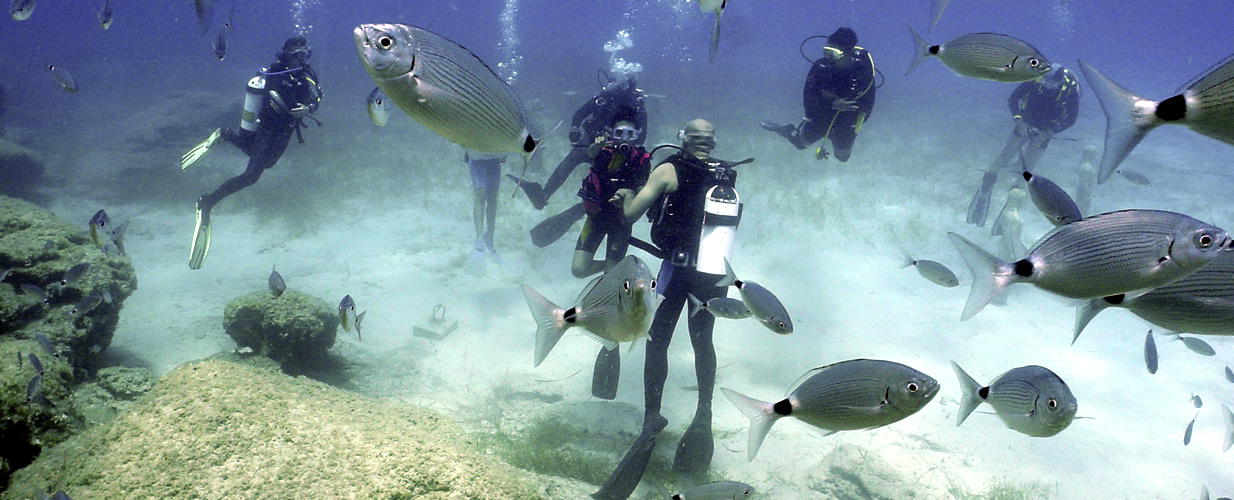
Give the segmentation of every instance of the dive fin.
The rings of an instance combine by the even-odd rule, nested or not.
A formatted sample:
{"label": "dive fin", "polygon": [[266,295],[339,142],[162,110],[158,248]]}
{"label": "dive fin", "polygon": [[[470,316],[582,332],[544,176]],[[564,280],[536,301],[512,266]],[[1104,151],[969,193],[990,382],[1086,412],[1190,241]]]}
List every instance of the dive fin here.
{"label": "dive fin", "polygon": [[207,155],[218,142],[221,137],[221,129],[216,128],[204,141],[195,146],[183,155],[180,164],[182,171],[187,169],[193,166]]}
{"label": "dive fin", "polygon": [[545,219],[530,230],[531,239],[536,246],[542,248],[547,246],[558,240],[579,220],[586,214],[583,204],[579,202],[560,213]]}
{"label": "dive fin", "polygon": [[601,347],[594,364],[591,393],[595,397],[607,400],[614,400],[617,392],[620,374],[620,351],[616,348]]}
{"label": "dive fin", "polygon": [[648,465],[658,434],[666,427],[668,420],[657,412],[646,416],[644,422],[641,433],[615,469],[606,480],[599,491],[591,495],[593,499],[602,500],[622,500],[627,499],[637,486]]}
{"label": "dive fin", "polygon": [[209,210],[203,211],[199,201],[196,211],[196,220],[190,253],[189,266],[192,270],[200,269],[204,260],[208,253],[211,240],[211,226],[209,218]]}

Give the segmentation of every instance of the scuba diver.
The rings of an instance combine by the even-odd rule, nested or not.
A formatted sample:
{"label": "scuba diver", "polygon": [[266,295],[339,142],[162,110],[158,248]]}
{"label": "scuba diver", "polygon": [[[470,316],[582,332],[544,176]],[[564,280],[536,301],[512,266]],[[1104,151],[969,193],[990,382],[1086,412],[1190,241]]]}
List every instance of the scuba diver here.
{"label": "scuba diver", "polygon": [[[592,164],[578,192],[586,218],[577,241],[571,267],[572,274],[578,278],[585,278],[594,274],[607,271],[622,261],[628,250],[632,224],[624,216],[617,191],[623,189],[635,192],[647,182],[651,154],[635,143],[642,131],[631,121],[635,116],[619,119],[586,150]],[[612,401],[616,396],[620,373],[620,354],[618,350],[601,347],[594,366],[592,382],[592,396]],[[573,217],[563,211],[565,215],[551,217],[536,227],[543,232],[543,225],[555,224],[561,231],[573,224]],[[602,240],[607,242],[604,259],[596,261],[595,256]],[[558,221],[569,216],[570,222]]]}
{"label": "scuba diver", "polygon": [[317,110],[322,94],[317,75],[307,62],[312,53],[304,36],[295,36],[286,40],[275,62],[249,81],[239,131],[229,128],[215,129],[207,139],[190,150],[181,159],[181,170],[186,170],[204,158],[220,140],[233,144],[249,157],[246,171],[226,181],[214,192],[201,196],[196,204],[196,220],[189,261],[190,269],[200,269],[209,249],[211,236],[210,213],[212,208],[224,198],[257,182],[264,170],[273,167],[281,157],[294,133],[300,143],[304,143],[301,133],[302,120],[307,117],[316,121],[311,115]]}
{"label": "scuba diver", "polygon": [[[587,155],[588,148],[605,135],[618,117],[627,117],[634,125],[638,135],[627,143],[642,147],[647,135],[647,115],[643,95],[632,74],[622,79],[614,79],[601,71],[607,81],[601,92],[578,108],[572,119],[569,137],[572,146],[570,152],[556,167],[544,185],[519,179],[511,174],[506,176],[519,184],[536,210],[542,210],[549,199],[563,184],[577,166],[591,163],[592,158]],[[541,236],[533,231],[533,241],[540,247],[546,246],[556,240],[576,221],[581,218],[585,212],[581,206],[575,205],[560,214],[555,221],[566,226],[558,230],[556,224],[542,228],[547,232]]]}
{"label": "scuba diver", "polygon": [[[667,158],[653,169],[646,183],[636,194],[630,189],[618,190],[626,219],[633,221],[646,212],[652,221],[651,236],[662,262],[657,281],[664,296],[655,313],[649,332],[644,369],[645,414],[641,433],[599,491],[591,496],[598,499],[625,499],[635,489],[647,466],[658,434],[668,425],[660,410],[668,369],[668,347],[688,296],[692,295],[702,301],[727,296],[727,287],[716,286],[725,274],[725,261],[731,258],[733,235],[740,218],[740,202],[735,189],[736,166],[753,160],[731,163],[710,158],[710,154],[716,143],[714,126],[704,119],[690,120],[680,134],[681,152]],[[697,314],[687,319],[698,384],[698,401],[695,415],[678,443],[672,469],[681,474],[701,476],[709,469],[714,447],[711,434],[712,404],[716,371],[716,359],[712,336],[714,317],[709,314]],[[631,240],[641,248],[642,242]]]}
{"label": "scuba diver", "polygon": [[485,272],[486,255],[491,256],[500,268],[504,265],[494,248],[495,219],[497,207],[497,197],[500,184],[501,164],[507,159],[505,154],[470,152],[465,153],[464,159],[468,163],[474,195],[473,216],[476,238],[474,245],[464,269],[469,274],[475,276],[483,276]]}
{"label": "scuba diver", "polygon": [[[875,70],[870,53],[857,45],[857,35],[851,28],[841,27],[828,37],[823,57],[813,62],[803,89],[804,117],[798,126],[761,121],[759,126],[782,135],[799,150],[804,149],[822,138],[829,138],[835,150],[835,157],[845,163],[850,157],[855,139],[861,127],[872,111],[877,87],[874,83]],[[816,159],[828,158],[827,150],[820,145],[815,154]]]}
{"label": "scuba diver", "polygon": [[971,201],[966,222],[982,227],[987,219],[991,191],[1000,171],[1019,173],[1022,169],[1031,169],[1041,157],[1054,135],[1071,127],[1077,120],[1081,88],[1075,74],[1066,68],[1057,65],[1056,69],[1040,78],[1022,83],[1013,91],[1008,100],[1008,105],[1014,121],[1014,127],[1002,151],[983,175],[982,183]]}

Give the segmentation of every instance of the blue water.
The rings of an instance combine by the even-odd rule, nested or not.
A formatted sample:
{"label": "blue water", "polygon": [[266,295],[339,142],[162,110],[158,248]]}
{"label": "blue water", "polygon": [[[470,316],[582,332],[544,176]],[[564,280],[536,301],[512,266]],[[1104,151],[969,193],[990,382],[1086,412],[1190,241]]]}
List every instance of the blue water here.
{"label": "blue water", "polygon": [[[1210,337],[1218,357],[1203,359],[1161,339],[1163,372],[1148,376],[1137,353],[1146,326],[1124,311],[1104,312],[1076,346],[1069,346],[1072,307],[1029,287],[964,324],[957,321],[971,279],[944,233],[986,234],[963,223],[967,199],[1010,128],[1005,98],[1014,86],[959,77],[934,60],[904,75],[913,51],[906,24],[935,44],[977,30],[1004,33],[1028,41],[1050,59],[1074,70],[1077,57],[1139,95],[1160,100],[1229,55],[1234,44],[1234,4],[1223,1],[953,1],[932,33],[926,34],[928,1],[733,1],[724,14],[718,60],[706,62],[712,19],[691,2],[598,0],[237,2],[227,58],[219,62],[188,1],[115,0],[115,23],[105,32],[95,22],[96,3],[42,0],[29,21],[0,20],[0,82],[8,92],[7,138],[49,155],[43,203],[68,216],[91,213],[104,201],[110,213],[167,210],[180,218],[148,220],[132,234],[158,243],[130,244],[143,286],[132,300],[156,308],[168,294],[201,309],[192,325],[214,331],[203,339],[189,334],[183,351],[203,355],[228,345],[214,318],[229,298],[263,282],[270,247],[302,265],[277,263],[293,288],[326,269],[340,275],[343,261],[367,260],[370,303],[385,304],[393,324],[402,306],[435,300],[424,288],[450,288],[451,297],[472,304],[474,335],[500,337],[501,328],[532,329],[514,285],[524,280],[563,300],[582,286],[568,275],[569,243],[538,252],[523,238],[543,215],[503,192],[498,237],[510,267],[504,278],[478,282],[458,277],[459,253],[470,246],[470,200],[460,150],[397,113],[389,128],[370,126],[363,103],[373,85],[357,59],[351,31],[359,23],[393,22],[419,25],[459,42],[510,79],[522,100],[535,104],[548,124],[567,118],[597,88],[596,71],[610,65],[603,45],[625,29],[634,44],[619,56],[642,65],[637,81],[646,92],[667,97],[648,99],[652,143],[671,142],[685,120],[703,116],[717,125],[720,158],[760,158],[742,174],[747,210],[738,248],[751,278],[777,290],[801,327],[791,338],[774,338],[755,327],[716,326],[722,369],[719,384],[765,399],[778,397],[807,368],[861,356],[893,359],[926,371],[943,383],[943,395],[922,413],[886,429],[822,438],[796,424],[778,423],[754,463],[744,462],[745,419],[717,394],[715,426],[736,433],[718,445],[713,468],[775,495],[818,495],[802,479],[840,441],[875,448],[914,479],[937,467],[972,492],[997,479],[1046,485],[1056,498],[1192,498],[1204,483],[1218,496],[1234,494],[1234,455],[1220,453],[1219,402],[1234,403],[1234,385],[1221,380],[1220,367],[1234,359],[1234,342]],[[258,185],[227,200],[218,211],[252,219],[261,250],[232,246],[244,224],[220,225],[206,271],[190,273],[185,265],[193,197],[238,171],[243,162],[233,151],[204,173],[172,178],[158,192],[134,190],[119,173],[174,170],[178,153],[202,138],[217,122],[153,146],[165,160],[134,165],[102,154],[147,125],[131,118],[185,91],[212,93],[224,109],[241,102],[245,80],[272,61],[284,38],[306,33],[326,95],[315,126]],[[801,85],[809,66],[797,52],[803,38],[831,33],[837,26],[852,26],[886,79],[849,163],[817,162],[756,126],[761,119],[795,123],[801,116]],[[1156,208],[1183,212],[1230,229],[1234,224],[1228,196],[1230,147],[1177,126],[1153,131],[1123,164],[1154,179],[1148,189],[1114,178],[1098,190],[1093,209]],[[1052,439],[1030,439],[1006,429],[991,415],[976,414],[958,429],[952,425],[958,389],[947,362],[954,358],[980,381],[1022,364],[1047,364],[1072,384],[1084,419]],[[540,370],[531,371],[529,338],[468,344],[517,369],[510,377],[547,378],[588,368],[595,343],[569,337]],[[1102,145],[1105,118],[1086,86],[1078,123],[1043,157],[1042,170],[1070,190],[1083,144]],[[685,330],[677,332],[666,412],[678,431],[692,412],[694,393],[671,390],[693,380]],[[917,257],[939,259],[961,274],[962,287],[944,292],[898,266],[899,249],[908,247]],[[641,346],[627,357],[619,401],[641,409]],[[428,234],[394,227],[402,191],[434,208],[406,215],[440,229]],[[132,319],[121,323],[113,349],[139,360],[150,344]],[[309,210],[320,232],[288,229],[303,244],[280,246],[286,235],[263,224]],[[1193,414],[1186,398],[1193,391],[1206,398],[1192,443],[1184,449],[1180,435]],[[50,63],[70,70],[81,90],[65,94],[45,68]],[[900,432],[940,443],[945,452],[922,454],[900,442]],[[327,229],[344,222],[372,241],[337,244]],[[566,151],[560,131],[544,147],[548,167]],[[1026,207],[1026,243],[1049,228]],[[159,372],[187,360],[165,355],[144,362]],[[947,479],[921,485],[923,496],[946,497]],[[497,377],[473,360],[460,365],[469,377]],[[569,181],[547,210],[565,207],[575,181]],[[563,392],[585,400],[584,379]],[[226,17],[232,1],[216,5],[215,23]],[[263,198],[289,203],[283,212],[260,203]],[[807,43],[806,54],[817,58],[822,41]],[[321,277],[322,296],[338,292]],[[184,108],[184,121],[202,121]],[[251,269],[256,281],[237,278]]]}

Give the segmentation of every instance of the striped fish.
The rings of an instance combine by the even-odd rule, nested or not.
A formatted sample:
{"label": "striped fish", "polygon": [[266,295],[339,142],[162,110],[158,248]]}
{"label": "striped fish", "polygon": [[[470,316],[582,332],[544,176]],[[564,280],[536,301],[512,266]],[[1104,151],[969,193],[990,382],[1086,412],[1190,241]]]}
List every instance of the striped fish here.
{"label": "striped fish", "polygon": [[633,342],[647,333],[658,302],[655,280],[645,263],[636,256],[628,255],[611,269],[590,281],[583,289],[572,307],[561,308],[527,285],[522,286],[523,293],[537,325],[534,366],[542,362],[567,330],[574,327],[581,327],[589,332],[610,350],[622,342]]}
{"label": "striped fish", "polygon": [[973,78],[1002,82],[1021,82],[1039,78],[1050,71],[1051,63],[1036,49],[1024,41],[999,33],[971,33],[959,36],[940,45],[929,45],[909,26],[914,43],[915,55],[906,73],[908,74],[927,58],[935,57],[957,74]]}
{"label": "striped fish", "polygon": [[1013,263],[1000,260],[956,233],[948,234],[972,271],[974,282],[961,319],[969,319],[1007,287],[1016,283],[1030,283],[1042,289],[1070,298],[1088,299],[1133,292],[1140,293],[1166,284],[1191,274],[1224,252],[1231,250],[1231,237],[1223,230],[1183,214],[1153,210],[1124,210],[1096,215],[1058,227],[1042,237],[1022,259]]}
{"label": "striped fish", "polygon": [[910,367],[890,361],[866,359],[853,359],[809,370],[801,377],[787,398],[774,403],[756,400],[726,388],[722,389],[727,398],[751,421],[747,455],[752,461],[773,423],[783,417],[792,417],[824,431],[826,435],[841,431],[876,428],[897,422],[915,413],[928,404],[937,393],[939,386],[935,379]]}
{"label": "striped fish", "polygon": [[1163,329],[1180,333],[1234,336],[1234,252],[1221,252],[1214,260],[1190,275],[1137,296],[1122,294],[1087,300],[1078,307],[1073,342],[1093,318],[1101,311],[1111,307],[1124,308],[1147,321]]}
{"label": "striped fish", "polygon": [[957,426],[961,425],[980,403],[989,403],[1007,427],[1031,437],[1049,437],[1057,434],[1069,426],[1077,410],[1077,401],[1064,381],[1049,369],[1036,365],[1014,368],[1002,374],[987,386],[982,386],[953,361],[952,366],[960,382],[963,392],[961,407],[957,415]]}
{"label": "striped fish", "polygon": [[1182,124],[1201,134],[1234,145],[1234,55],[1231,55],[1191,82],[1181,93],[1160,101],[1149,100],[1127,90],[1082,61],[1077,61],[1107,118],[1105,144],[1097,182],[1104,182],[1147,134],[1151,130],[1163,124]]}
{"label": "striped fish", "polygon": [[387,98],[411,117],[439,135],[470,150],[489,153],[515,153],[529,159],[538,144],[531,134],[525,108],[510,86],[473,53],[459,44],[422,28],[399,24],[364,24],[354,29],[354,38],[363,66]]}

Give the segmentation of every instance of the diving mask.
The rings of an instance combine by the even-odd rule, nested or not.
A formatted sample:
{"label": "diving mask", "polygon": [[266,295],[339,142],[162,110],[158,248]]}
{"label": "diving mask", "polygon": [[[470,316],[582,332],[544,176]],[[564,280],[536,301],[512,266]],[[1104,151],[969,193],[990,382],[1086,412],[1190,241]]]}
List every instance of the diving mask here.
{"label": "diving mask", "polygon": [[619,141],[632,142],[636,140],[640,132],[639,129],[624,125],[620,125],[612,129],[611,136],[612,138]]}

